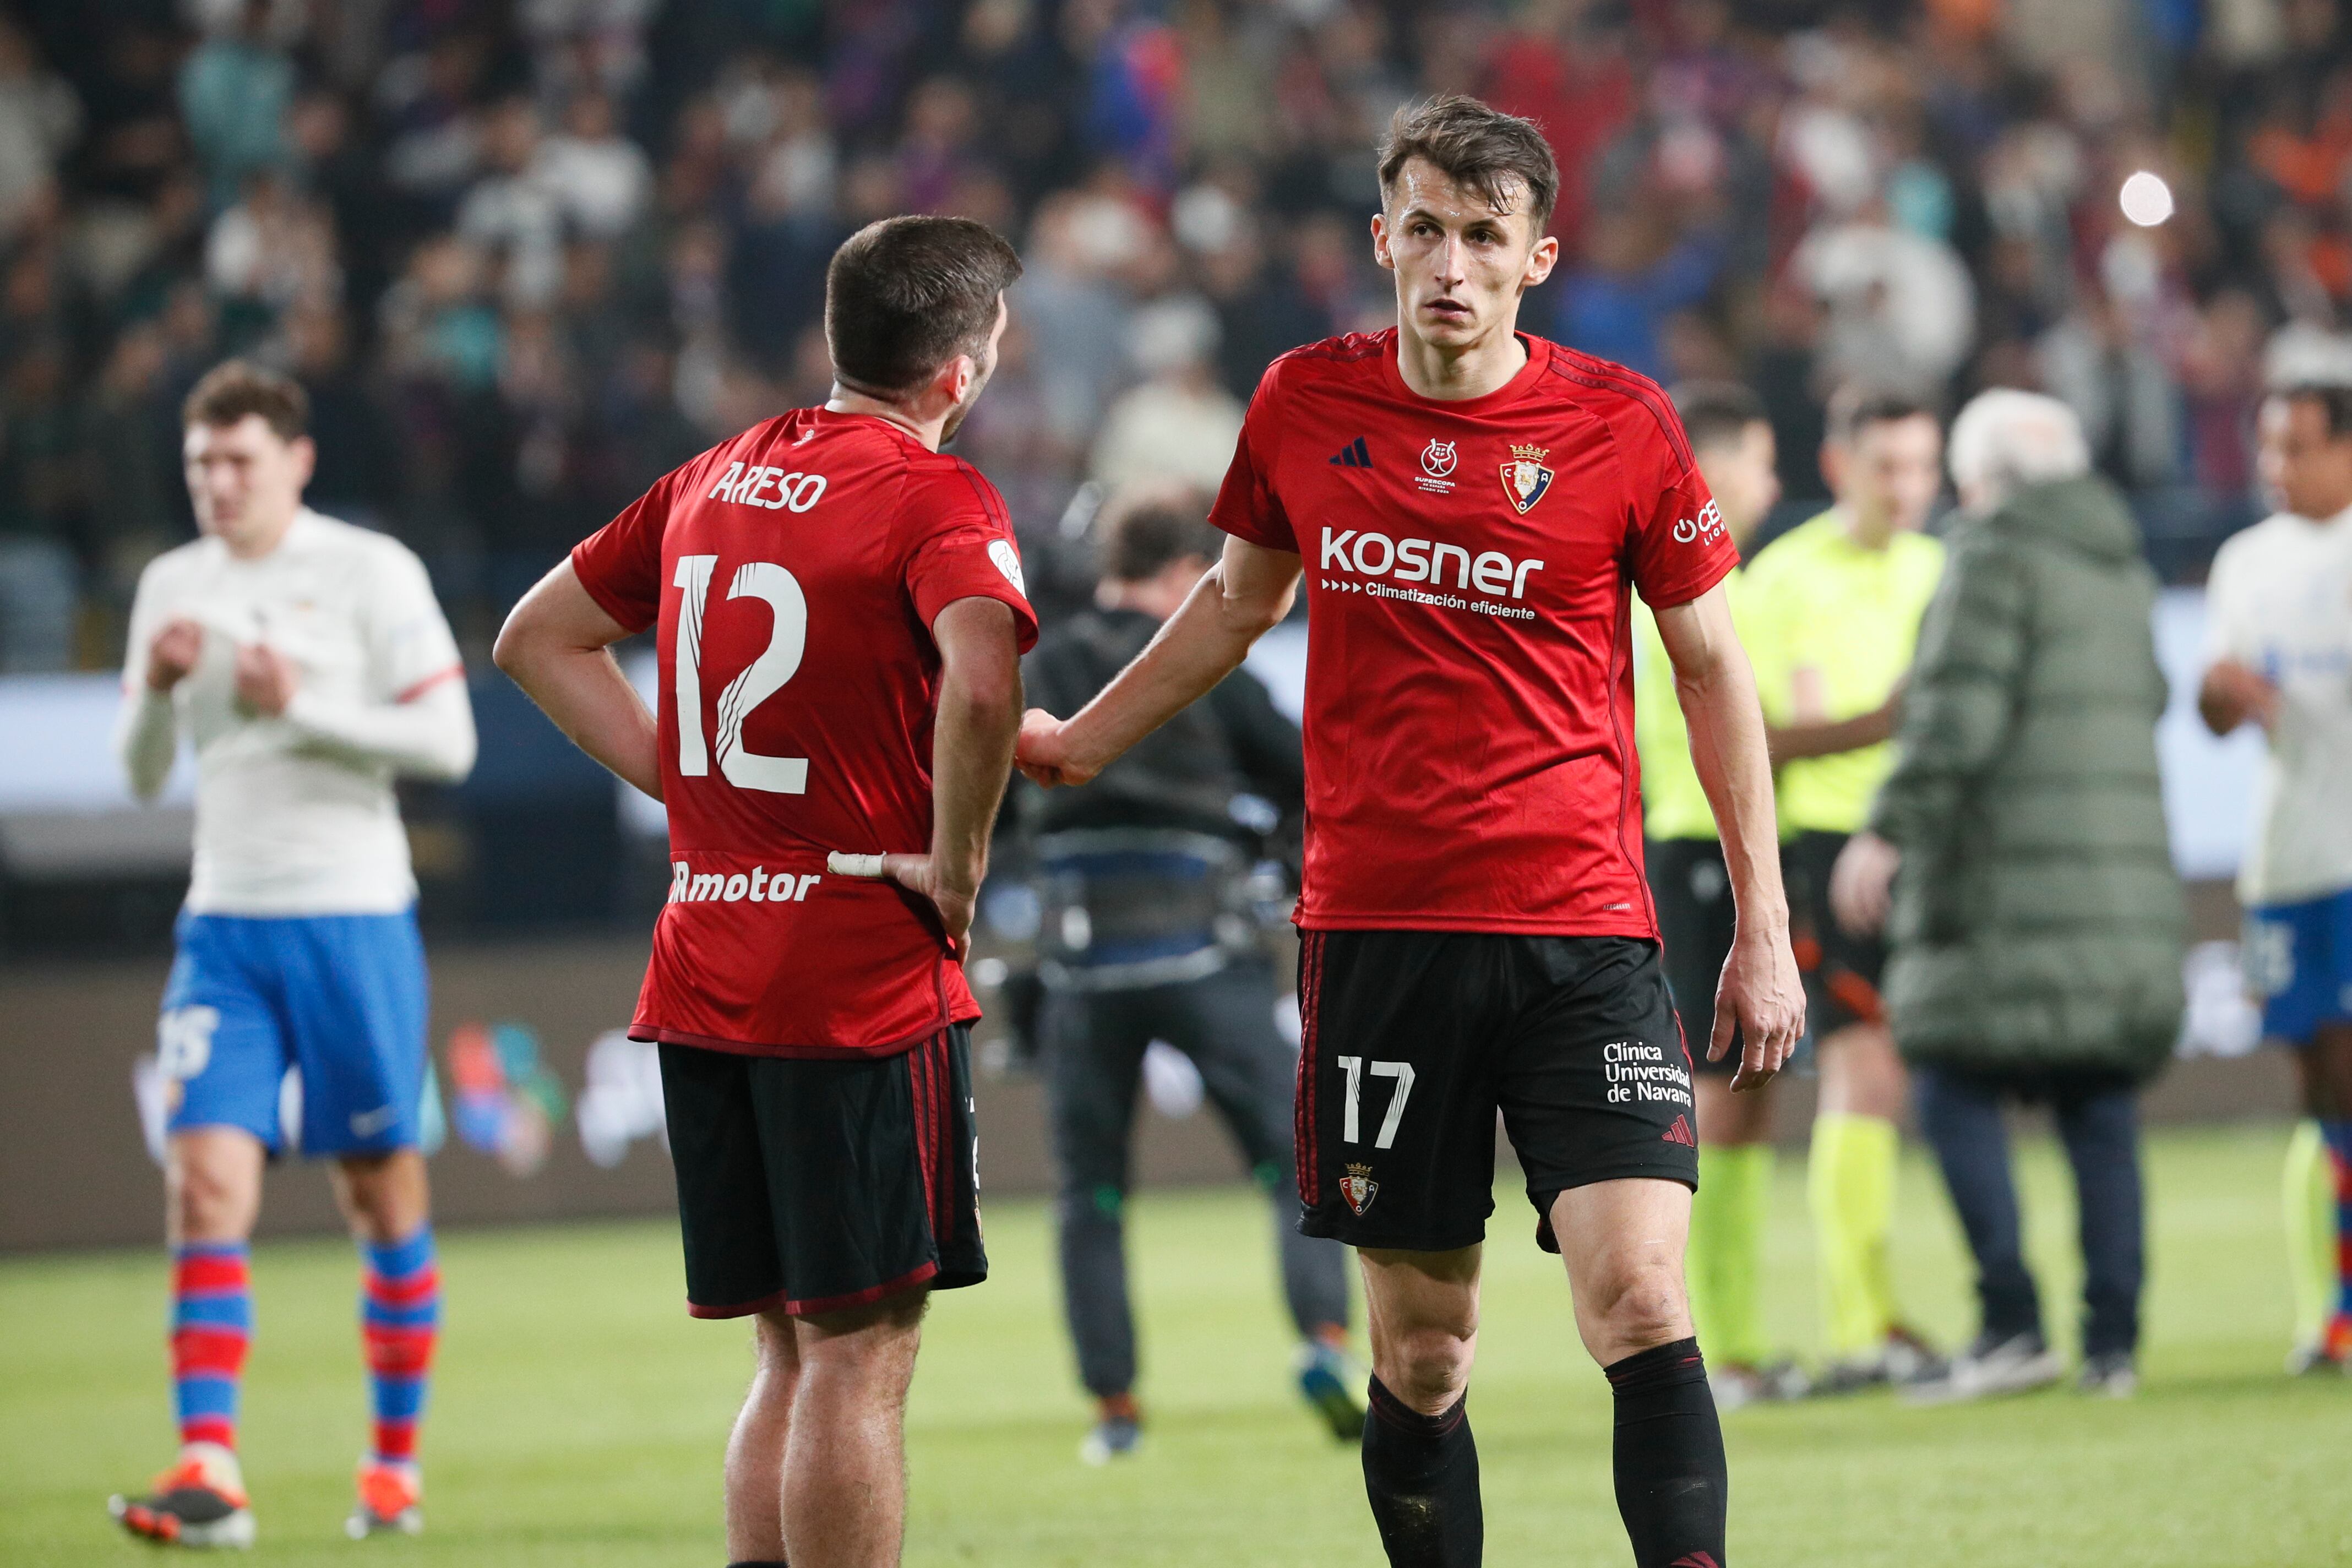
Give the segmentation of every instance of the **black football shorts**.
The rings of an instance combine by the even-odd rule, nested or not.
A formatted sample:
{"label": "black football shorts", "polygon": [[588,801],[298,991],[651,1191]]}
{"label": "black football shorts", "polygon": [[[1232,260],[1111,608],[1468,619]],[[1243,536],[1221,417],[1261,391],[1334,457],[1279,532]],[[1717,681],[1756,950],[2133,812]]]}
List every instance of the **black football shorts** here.
{"label": "black football shorts", "polygon": [[1883,1022],[1885,1011],[1879,990],[1887,954],[1884,943],[1874,936],[1853,936],[1840,925],[1830,904],[1829,890],[1832,869],[1849,837],[1844,834],[1811,830],[1801,832],[1782,846],[1784,879],[1788,885],[1797,955],[1807,986],[1808,1016],[1815,1040],[1853,1024]]}
{"label": "black football shorts", "polygon": [[1729,1078],[1739,1066],[1738,1040],[1716,1062],[1705,1056],[1713,1033],[1716,993],[1737,932],[1736,911],[1720,843],[1714,839],[1676,838],[1653,841],[1646,847],[1645,860],[1663,945],[1662,960],[1674,1005],[1686,1034],[1686,1043],[1696,1072]]}
{"label": "black football shorts", "polygon": [[1493,1203],[1497,1110],[1523,1168],[1540,1246],[1555,1252],[1549,1210],[1560,1191],[1607,1180],[1652,1176],[1696,1187],[1697,1167],[1690,1065],[1654,942],[1642,939],[1390,931],[1305,932],[1299,978],[1303,1037],[1296,1105],[1297,1173],[1305,1233],[1365,1247],[1444,1251],[1482,1242]]}
{"label": "black football shorts", "polygon": [[950,1289],[980,1283],[988,1272],[981,1229],[967,1027],[957,1025],[898,1055],[880,1058],[783,1059],[666,1044],[659,1047],[666,1110],[679,1200],[689,1311],[697,1317],[723,1318],[778,1310],[803,1317],[849,1309],[918,1287]]}

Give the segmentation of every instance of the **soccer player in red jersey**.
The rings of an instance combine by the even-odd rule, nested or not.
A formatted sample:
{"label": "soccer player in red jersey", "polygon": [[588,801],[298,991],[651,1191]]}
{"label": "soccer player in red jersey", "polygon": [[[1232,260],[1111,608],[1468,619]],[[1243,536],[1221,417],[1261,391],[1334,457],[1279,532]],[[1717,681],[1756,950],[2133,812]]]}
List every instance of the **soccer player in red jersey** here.
{"label": "soccer player in red jersey", "polygon": [[[727,1538],[738,1567],[881,1568],[898,1562],[904,1514],[903,1410],[928,1292],[984,1279],[966,1026],[979,1015],[960,963],[1021,715],[1018,658],[1036,635],[1004,502],[972,468],[941,452],[993,370],[1018,258],[1000,237],[971,220],[910,216],[877,222],[845,241],[828,267],[825,321],[836,383],[829,403],[761,423],[667,475],[533,588],[501,630],[496,659],[589,754],[667,806],[673,873],[631,1034],[658,1043],[682,1222],[689,1310],[698,1317],[757,1316],[758,1368],[726,1456]],[[660,710],[646,711],[607,650],[611,643],[657,627]]]}
{"label": "soccer player in red jersey", "polygon": [[1375,1355],[1362,1462],[1373,1515],[1392,1565],[1475,1564],[1484,1541],[1475,1452],[1465,1410],[1498,1108],[1525,1172],[1539,1243],[1564,1255],[1580,1335],[1614,1388],[1616,1497],[1643,1568],[1721,1568],[1727,1490],[1722,1439],[1684,1296],[1683,1257],[1696,1170],[1688,1055],[1668,997],[1642,856],[1629,592],[1654,608],[1736,895],[1738,929],[1720,980],[1710,1056],[1742,1039],[1736,1089],[1769,1080],[1802,1028],[1803,995],[1789,942],[1763,721],[1719,584],[1738,559],[1669,402],[1651,381],[1514,330],[1521,296],[1552,268],[1558,243],[1545,235],[1559,174],[1537,128],[1470,100],[1448,97],[1398,116],[1380,153],[1383,209],[1370,226],[1376,258],[1396,274],[1399,328],[1305,347],[1276,361],[1262,381],[1212,519],[1230,534],[1221,561],[1135,662],[1072,719],[1027,715],[1017,760],[1039,784],[1079,783],[1213,686],[1286,610],[1303,576],[1310,611],[1305,723],[1307,771],[1297,1148],[1305,1230],[1360,1247]]}

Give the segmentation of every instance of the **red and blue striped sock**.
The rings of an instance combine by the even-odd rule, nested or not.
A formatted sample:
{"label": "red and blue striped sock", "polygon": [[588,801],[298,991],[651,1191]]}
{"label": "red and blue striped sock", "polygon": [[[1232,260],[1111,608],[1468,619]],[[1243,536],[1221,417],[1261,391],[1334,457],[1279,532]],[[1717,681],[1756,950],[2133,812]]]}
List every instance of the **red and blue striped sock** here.
{"label": "red and blue striped sock", "polygon": [[2323,1331],[2323,1346],[2328,1354],[2340,1359],[2352,1358],[2352,1120],[2323,1119],[2318,1125],[2330,1157],[2336,1203],[2337,1292],[2335,1306]]}
{"label": "red and blue striped sock", "polygon": [[436,1344],[440,1310],[439,1281],[432,1231],[428,1226],[404,1240],[386,1246],[362,1242],[362,1330],[370,1374],[373,1419],[372,1461],[381,1464],[415,1465],[417,1430],[425,1401],[429,1369]]}
{"label": "red and blue striped sock", "polygon": [[241,1373],[253,1328],[248,1244],[243,1241],[186,1243],[173,1248],[171,1341],[175,1412],[182,1445],[206,1443],[235,1448]]}

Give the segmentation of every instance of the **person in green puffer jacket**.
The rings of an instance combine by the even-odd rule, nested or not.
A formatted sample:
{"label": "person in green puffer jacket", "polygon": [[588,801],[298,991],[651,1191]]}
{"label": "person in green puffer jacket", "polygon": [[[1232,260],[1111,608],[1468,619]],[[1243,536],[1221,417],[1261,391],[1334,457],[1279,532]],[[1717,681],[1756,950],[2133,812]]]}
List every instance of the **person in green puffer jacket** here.
{"label": "person in green puffer jacket", "polygon": [[1927,614],[1898,736],[1899,762],[1878,795],[1869,831],[1850,842],[1832,884],[1838,918],[1853,929],[1888,928],[1893,949],[1885,992],[1898,1047],[1915,1070],[1918,1110],[1977,1259],[1983,1331],[1945,1379],[1917,1391],[1921,1399],[1962,1398],[2032,1387],[2058,1377],[2025,1263],[2000,1108],[2006,1098],[2051,1101],[2078,1184],[2085,1269],[2084,1389],[2116,1395],[2132,1391],[2144,1265],[2136,1096],[2168,1061],[2181,1022],[2185,904],[2168,846],[2153,732],[2167,696],[2149,620],[2157,584],[2123,500],[2095,476],[2076,416],[2054,399],[2003,389],[1976,398],[1954,424],[1949,463],[1967,516],[1951,536],[1948,572]]}

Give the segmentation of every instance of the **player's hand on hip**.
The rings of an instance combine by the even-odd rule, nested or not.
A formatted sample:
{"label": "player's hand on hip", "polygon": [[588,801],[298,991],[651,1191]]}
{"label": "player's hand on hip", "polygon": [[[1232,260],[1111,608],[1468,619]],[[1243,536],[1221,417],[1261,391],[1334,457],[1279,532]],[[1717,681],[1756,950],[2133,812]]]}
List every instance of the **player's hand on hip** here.
{"label": "player's hand on hip", "polygon": [[1735,940],[1720,978],[1716,1005],[1714,1033],[1707,1050],[1708,1060],[1721,1060],[1733,1042],[1735,1027],[1743,1047],[1730,1087],[1734,1093],[1758,1088],[1769,1081],[1787,1061],[1802,1033],[1805,1020],[1804,993],[1791,947],[1785,934],[1750,936],[1743,931]]}
{"label": "player's hand on hip", "polygon": [[273,718],[283,714],[299,684],[299,673],[292,660],[267,643],[240,646],[236,654],[235,673],[236,697],[240,707],[249,712]]}
{"label": "player's hand on hip", "polygon": [[1083,784],[1094,778],[1100,769],[1080,764],[1073,759],[1066,737],[1067,723],[1041,709],[1030,709],[1024,713],[1015,749],[1015,763],[1023,773],[1042,787]]}
{"label": "player's hand on hip", "polygon": [[839,876],[892,881],[927,899],[938,910],[945,931],[960,958],[969,955],[969,931],[974,917],[977,890],[946,885],[940,876],[933,856],[904,853],[853,854],[834,851],[828,853],[827,870]]}
{"label": "player's hand on hip", "polygon": [[203,653],[204,631],[199,622],[181,616],[169,622],[159,631],[149,647],[146,671],[147,686],[155,692],[168,692],[191,672]]}

